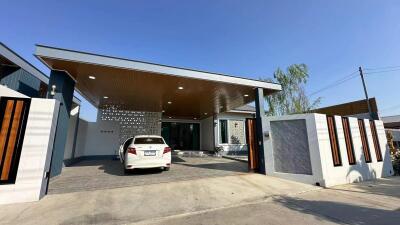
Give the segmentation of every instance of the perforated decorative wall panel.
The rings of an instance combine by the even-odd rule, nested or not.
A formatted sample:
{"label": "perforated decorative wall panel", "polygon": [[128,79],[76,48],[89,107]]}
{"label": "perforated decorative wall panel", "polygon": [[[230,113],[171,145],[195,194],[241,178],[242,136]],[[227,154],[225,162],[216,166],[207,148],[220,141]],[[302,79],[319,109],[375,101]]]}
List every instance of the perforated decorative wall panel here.
{"label": "perforated decorative wall panel", "polygon": [[115,121],[119,122],[120,126],[120,141],[121,145],[127,138],[137,135],[161,135],[161,112],[145,112],[133,111],[125,110],[120,107],[112,105],[102,109],[100,109],[99,114],[100,119],[104,121]]}

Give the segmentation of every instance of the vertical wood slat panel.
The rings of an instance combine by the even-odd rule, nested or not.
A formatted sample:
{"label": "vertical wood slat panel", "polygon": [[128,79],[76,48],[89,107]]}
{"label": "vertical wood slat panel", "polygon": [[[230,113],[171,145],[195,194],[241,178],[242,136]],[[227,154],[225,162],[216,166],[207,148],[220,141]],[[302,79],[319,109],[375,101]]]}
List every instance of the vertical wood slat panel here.
{"label": "vertical wood slat panel", "polygon": [[11,119],[14,103],[14,101],[12,100],[8,100],[6,104],[4,115],[1,127],[0,134],[0,172],[1,170],[4,156],[5,152],[8,133]]}
{"label": "vertical wood slat panel", "polygon": [[257,170],[258,168],[258,159],[256,142],[255,133],[255,120],[253,119],[248,119],[246,120],[247,130],[247,135],[248,155],[249,157],[248,162],[249,170]]}
{"label": "vertical wood slat panel", "polygon": [[345,117],[342,117],[342,121],[344,134],[345,137],[346,147],[348,158],[349,164],[352,165],[356,164],[356,162],[354,152],[354,147],[351,134],[349,119]]}
{"label": "vertical wood slat panel", "polygon": [[1,175],[1,180],[6,180],[9,178],[9,174],[11,167],[15,149],[15,146],[18,139],[18,131],[20,126],[21,118],[21,114],[23,110],[24,102],[22,101],[17,101],[15,107],[14,116],[12,120],[12,124],[10,132],[9,137],[8,145],[6,149],[6,153],[4,161],[3,168]]}
{"label": "vertical wood slat panel", "polygon": [[331,149],[333,161],[334,166],[341,166],[342,164],[340,154],[340,152],[337,135],[335,122],[334,120],[334,116],[327,116],[327,120],[329,136],[330,139]]}
{"label": "vertical wood slat panel", "polygon": [[366,133],[364,121],[363,119],[358,119],[358,122],[360,133],[362,143],[362,147],[365,159],[366,162],[368,163],[372,162],[370,154],[369,146]]}
{"label": "vertical wood slat panel", "polygon": [[382,161],[382,157],[380,145],[379,140],[377,134],[375,122],[372,120],[370,120],[370,124],[372,136],[373,137],[374,147],[377,159],[378,162]]}

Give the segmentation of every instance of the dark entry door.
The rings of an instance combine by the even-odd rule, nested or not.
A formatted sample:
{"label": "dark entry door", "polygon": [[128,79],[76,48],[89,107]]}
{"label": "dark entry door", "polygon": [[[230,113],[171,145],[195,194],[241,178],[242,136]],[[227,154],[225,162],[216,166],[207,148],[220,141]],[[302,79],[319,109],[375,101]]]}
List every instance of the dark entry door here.
{"label": "dark entry door", "polygon": [[200,125],[197,123],[189,123],[167,122],[162,122],[162,135],[165,140],[169,146],[173,149],[182,150],[200,150]]}
{"label": "dark entry door", "polygon": [[258,158],[259,154],[257,145],[256,130],[256,119],[246,119],[246,137],[248,148],[248,162],[249,170],[252,171],[258,171],[259,167]]}

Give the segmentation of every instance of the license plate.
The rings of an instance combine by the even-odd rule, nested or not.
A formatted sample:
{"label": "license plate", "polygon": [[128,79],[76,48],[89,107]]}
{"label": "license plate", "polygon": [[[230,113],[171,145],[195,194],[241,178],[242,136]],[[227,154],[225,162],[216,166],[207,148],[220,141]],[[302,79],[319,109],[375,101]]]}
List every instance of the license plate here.
{"label": "license plate", "polygon": [[156,151],[144,151],[144,156],[156,156]]}

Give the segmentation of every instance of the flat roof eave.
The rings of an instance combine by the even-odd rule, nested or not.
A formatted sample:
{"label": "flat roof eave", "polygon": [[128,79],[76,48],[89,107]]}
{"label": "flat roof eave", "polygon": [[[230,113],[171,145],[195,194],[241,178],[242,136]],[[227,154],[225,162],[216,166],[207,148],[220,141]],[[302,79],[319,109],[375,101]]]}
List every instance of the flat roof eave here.
{"label": "flat roof eave", "polygon": [[134,70],[169,75],[180,77],[205,80],[253,87],[267,89],[271,92],[281,90],[281,85],[257,80],[221,74],[182,68],[174,67],[151,63],[120,58],[83,52],[47,46],[41,45],[36,45],[36,49],[35,56],[47,65],[51,70],[52,68],[45,62],[44,58],[54,59],[95,65],[118,68],[130,70]]}

